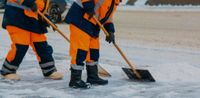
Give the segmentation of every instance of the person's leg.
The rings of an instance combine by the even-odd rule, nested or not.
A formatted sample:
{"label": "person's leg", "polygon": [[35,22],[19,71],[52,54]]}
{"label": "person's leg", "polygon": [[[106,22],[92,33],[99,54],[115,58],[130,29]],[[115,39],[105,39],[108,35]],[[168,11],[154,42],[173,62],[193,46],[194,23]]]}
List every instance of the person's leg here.
{"label": "person's leg", "polygon": [[89,88],[89,85],[83,81],[82,82],[81,76],[83,68],[84,70],[84,64],[85,66],[84,62],[86,58],[87,52],[89,48],[89,46],[90,36],[83,31],[76,27],[77,26],[71,25],[70,26],[70,48],[71,64],[71,79],[69,85],[70,87],[77,88]]}
{"label": "person's leg", "polygon": [[30,34],[29,32],[13,26],[7,26],[7,31],[8,31],[12,42],[10,51],[9,51],[2,67],[1,73],[4,77],[4,78],[12,80],[20,80],[20,77],[16,74],[17,68],[18,70],[19,66],[21,63],[28,49],[30,40]]}
{"label": "person's leg", "polygon": [[63,75],[57,72],[55,65],[54,59],[52,55],[53,51],[52,47],[48,44],[46,38],[45,34],[41,34],[31,33],[31,46],[35,53],[39,62],[39,64],[42,70],[44,76],[52,79],[62,79]]}
{"label": "person's leg", "polygon": [[87,78],[87,82],[91,84],[95,84],[102,85],[108,84],[108,80],[104,80],[99,77],[98,72],[98,65],[97,67],[99,58],[100,55],[99,50],[100,45],[99,44],[99,38],[91,38],[90,44],[89,48],[90,47],[87,57],[86,62],[87,76],[88,76]]}

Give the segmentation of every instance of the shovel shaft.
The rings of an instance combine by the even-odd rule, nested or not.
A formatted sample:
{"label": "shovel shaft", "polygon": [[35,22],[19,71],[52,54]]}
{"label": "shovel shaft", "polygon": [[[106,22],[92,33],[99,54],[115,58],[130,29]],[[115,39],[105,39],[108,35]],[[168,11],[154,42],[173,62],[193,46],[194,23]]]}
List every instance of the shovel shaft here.
{"label": "shovel shaft", "polygon": [[42,15],[43,20],[44,18],[46,22],[51,25],[54,30],[58,31],[59,34],[63,37],[69,42],[70,42],[69,38],[65,36],[63,32],[58,29],[56,25],[49,20],[45,15],[44,17],[44,13],[43,15],[38,9],[38,13],[41,17]]}
{"label": "shovel shaft", "polygon": [[97,23],[103,31],[106,36],[109,36],[109,34],[102,24],[100,22],[96,17],[97,16],[93,16],[93,18]]}
{"label": "shovel shaft", "polygon": [[124,59],[129,66],[138,78],[141,78],[141,75],[137,72],[135,67],[131,64],[125,55],[116,43],[113,43],[113,44],[116,48],[120,54]]}
{"label": "shovel shaft", "polygon": [[[113,43],[113,44],[120,54],[124,59],[129,66],[139,79],[140,77],[141,79],[141,75],[137,72],[135,67],[131,64],[125,55],[120,48],[116,43]],[[109,36],[109,33],[108,32],[100,22],[94,15],[93,18],[104,32],[106,36]]]}

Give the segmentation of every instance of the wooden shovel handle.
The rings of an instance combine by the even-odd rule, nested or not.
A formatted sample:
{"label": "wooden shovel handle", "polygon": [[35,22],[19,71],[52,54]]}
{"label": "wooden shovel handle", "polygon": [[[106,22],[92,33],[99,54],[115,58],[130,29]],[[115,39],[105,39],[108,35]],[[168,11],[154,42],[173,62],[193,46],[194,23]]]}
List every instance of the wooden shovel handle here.
{"label": "wooden shovel handle", "polygon": [[42,18],[46,20],[46,22],[52,26],[52,28],[56,30],[56,32],[57,30],[59,34],[60,32],[60,35],[64,37],[68,42],[70,42],[69,38],[65,36],[63,32],[58,29],[56,25],[49,20],[46,16],[43,16],[45,15],[38,10],[38,13],[41,17],[42,15]]}
{"label": "wooden shovel handle", "polygon": [[[125,55],[120,48],[116,43],[113,43],[113,44],[123,58],[132,70],[136,75],[137,77],[141,79],[141,75],[137,72],[135,67],[131,64]],[[93,18],[104,32],[106,36],[109,36],[109,33],[108,32],[100,22],[96,17],[97,16],[93,16]]]}

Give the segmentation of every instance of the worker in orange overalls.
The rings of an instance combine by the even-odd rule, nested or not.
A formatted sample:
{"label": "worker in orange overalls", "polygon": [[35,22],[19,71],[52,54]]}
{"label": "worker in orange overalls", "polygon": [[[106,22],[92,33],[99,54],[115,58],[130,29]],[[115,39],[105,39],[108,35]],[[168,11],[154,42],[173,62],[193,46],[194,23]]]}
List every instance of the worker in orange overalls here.
{"label": "worker in orange overalls", "polygon": [[[98,75],[98,68],[97,68],[99,57],[99,35],[100,29],[98,25],[94,19],[92,18],[94,14],[100,21],[104,26],[109,33],[109,36],[106,37],[106,41],[110,43],[115,41],[114,31],[115,32],[114,26],[112,21],[113,13],[114,12],[121,1],[122,0],[76,0],[72,5],[65,19],[65,22],[69,24],[70,32],[70,46],[71,66],[71,79],[69,83],[69,86],[75,88],[90,88],[90,84],[92,84],[103,85],[108,84],[108,80],[101,79]],[[84,68],[84,62],[86,62],[87,76],[87,82],[84,82],[81,78],[82,71]]]}
{"label": "worker in orange overalls", "polygon": [[15,80],[20,80],[20,77],[16,72],[24,57],[30,45],[34,51],[36,55],[43,73],[44,77],[46,77],[52,79],[60,79],[64,76],[61,73],[57,72],[54,60],[52,56],[53,50],[51,46],[47,43],[47,39],[45,35],[46,32],[47,34],[47,28],[46,28],[48,25],[37,13],[38,8],[45,15],[48,8],[49,1],[47,0],[7,0],[7,2],[4,14],[2,26],[7,30],[10,36],[12,42],[10,51],[8,53],[4,63],[3,64],[1,71],[1,75],[6,79]]}

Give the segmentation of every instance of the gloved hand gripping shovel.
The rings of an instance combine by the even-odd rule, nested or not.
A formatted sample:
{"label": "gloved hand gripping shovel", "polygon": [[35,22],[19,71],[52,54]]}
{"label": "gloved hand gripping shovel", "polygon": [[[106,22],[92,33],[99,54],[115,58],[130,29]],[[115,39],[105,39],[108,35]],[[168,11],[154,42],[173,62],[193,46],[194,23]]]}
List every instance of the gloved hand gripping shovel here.
{"label": "gloved hand gripping shovel", "polygon": [[[44,15],[38,10],[38,14],[44,19],[45,19],[46,22],[50,25],[51,25],[54,30],[55,30],[63,37],[70,43],[70,41],[68,37],[66,36],[65,35],[62,31],[60,31],[54,23],[53,23]],[[109,73],[107,72],[109,71],[107,71],[102,67],[99,65],[98,66],[98,71],[99,69],[98,73],[100,76],[109,77],[112,75]]]}
{"label": "gloved hand gripping shovel", "polygon": [[[129,66],[131,68],[122,68],[123,70],[129,78],[129,79],[138,81],[142,81],[147,82],[147,81],[150,82],[155,82],[155,80],[152,76],[148,70],[138,69],[137,69],[131,64],[122,51],[116,43],[113,43],[113,44],[120,54],[124,59]],[[94,15],[93,17],[94,19],[100,27],[104,32],[106,36],[109,36],[109,34],[102,24],[100,22]]]}

